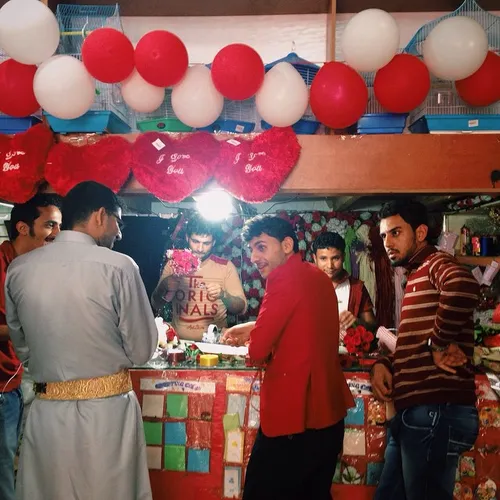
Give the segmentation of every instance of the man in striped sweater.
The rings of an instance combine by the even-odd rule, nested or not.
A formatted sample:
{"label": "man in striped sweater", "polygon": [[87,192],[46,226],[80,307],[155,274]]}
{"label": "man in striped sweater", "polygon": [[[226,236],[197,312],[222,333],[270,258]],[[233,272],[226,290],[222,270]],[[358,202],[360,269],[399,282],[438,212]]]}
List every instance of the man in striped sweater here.
{"label": "man in striped sweater", "polygon": [[452,500],[456,470],[460,454],[470,449],[474,444],[478,431],[474,376],[471,362],[474,344],[473,329],[473,311],[478,302],[479,285],[468,270],[458,264],[453,257],[438,250],[428,243],[428,218],[426,208],[420,203],[409,200],[399,200],[385,205],[380,212],[380,233],[392,265],[406,267],[407,281],[402,307],[396,351],[392,356],[381,359],[375,364],[371,375],[374,395],[378,400],[394,403],[396,414],[390,422],[390,438],[386,452],[384,468],[375,500]]}

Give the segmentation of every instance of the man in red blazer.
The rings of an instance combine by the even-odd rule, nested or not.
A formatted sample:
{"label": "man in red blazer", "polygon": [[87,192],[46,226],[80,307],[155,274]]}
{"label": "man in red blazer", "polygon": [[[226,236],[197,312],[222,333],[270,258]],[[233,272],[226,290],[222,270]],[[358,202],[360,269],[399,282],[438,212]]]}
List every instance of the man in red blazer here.
{"label": "man in red blazer", "polygon": [[249,339],[249,357],[256,363],[267,362],[265,377],[261,389],[261,424],[247,469],[243,500],[326,500],[331,498],[330,491],[338,455],[342,450],[344,431],[344,421],[347,411],[354,403],[342,372],[338,356],[339,334],[338,308],[335,292],[326,274],[311,264],[302,261],[295,232],[288,222],[278,217],[259,216],[247,222],[243,230],[243,238],[250,245],[252,262],[266,281],[266,290],[257,321],[236,326],[226,331],[223,340],[233,344],[241,344]]}

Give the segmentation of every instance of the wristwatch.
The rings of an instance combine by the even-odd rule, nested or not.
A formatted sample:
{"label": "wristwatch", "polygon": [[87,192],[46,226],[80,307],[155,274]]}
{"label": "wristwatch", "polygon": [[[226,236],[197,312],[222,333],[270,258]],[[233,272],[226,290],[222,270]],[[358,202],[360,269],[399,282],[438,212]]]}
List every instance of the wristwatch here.
{"label": "wristwatch", "polygon": [[436,345],[432,343],[432,339],[430,337],[428,341],[428,346],[432,352],[442,352],[446,350],[447,350],[448,346],[442,347]]}

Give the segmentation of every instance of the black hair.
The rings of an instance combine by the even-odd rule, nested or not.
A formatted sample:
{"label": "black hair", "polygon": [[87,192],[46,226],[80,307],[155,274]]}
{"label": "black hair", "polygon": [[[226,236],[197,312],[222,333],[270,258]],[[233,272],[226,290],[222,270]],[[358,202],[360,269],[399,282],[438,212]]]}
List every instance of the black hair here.
{"label": "black hair", "polygon": [[393,216],[399,215],[407,223],[411,226],[414,231],[421,225],[425,225],[429,228],[429,220],[427,208],[421,203],[409,198],[402,198],[387,203],[383,205],[379,213],[379,219],[384,219]]}
{"label": "black hair", "polygon": [[108,215],[116,215],[117,211],[125,208],[124,202],[109,188],[99,183],[92,181],[87,181],[79,183],[68,192],[63,201],[62,212],[63,222],[62,229],[72,229],[77,225],[86,222],[92,214],[103,207]]}
{"label": "black hair", "polygon": [[322,249],[335,248],[344,253],[345,251],[345,241],[338,233],[332,232],[324,232],[317,237],[312,244],[312,248],[313,254],[317,254],[317,250]]}
{"label": "black hair", "polygon": [[189,219],[186,228],[186,235],[189,239],[194,234],[202,236],[212,236],[214,240],[217,240],[220,231],[220,227],[202,217],[200,214],[196,213]]}
{"label": "black hair", "polygon": [[292,225],[284,219],[280,217],[268,215],[260,215],[248,220],[245,224],[242,231],[242,238],[246,243],[250,242],[253,238],[260,236],[261,234],[265,234],[274,238],[281,242],[287,237],[293,238],[293,250],[296,254],[299,250],[298,239]]}
{"label": "black hair", "polygon": [[9,237],[13,242],[19,235],[16,225],[20,222],[26,223],[30,229],[30,234],[32,234],[35,220],[40,217],[41,213],[40,208],[54,206],[61,210],[62,202],[62,197],[56,194],[38,193],[25,203],[19,204],[14,204],[11,213],[9,227],[10,225]]}

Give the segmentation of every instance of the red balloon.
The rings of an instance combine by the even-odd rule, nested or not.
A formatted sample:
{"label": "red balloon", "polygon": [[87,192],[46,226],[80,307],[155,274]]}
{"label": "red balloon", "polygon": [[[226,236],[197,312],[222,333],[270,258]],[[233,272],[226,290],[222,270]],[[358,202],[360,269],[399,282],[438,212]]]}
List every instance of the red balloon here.
{"label": "red balloon", "polygon": [[472,106],[488,106],[500,100],[500,57],[493,52],[489,51],[485,60],[481,67],[472,75],[462,80],[456,81],[455,85],[457,92],[463,101]]}
{"label": "red balloon", "polygon": [[33,92],[33,82],[35,74],[37,70],[37,66],[33,65],[24,65],[12,59],[6,59],[0,66],[0,112],[13,117],[25,117],[35,113],[40,107]]}
{"label": "red balloon", "polygon": [[218,91],[226,98],[234,100],[244,100],[254,96],[261,86],[263,82],[265,72],[264,65],[260,56],[254,49],[244,44],[230,44],[221,49],[216,55],[211,66],[211,74],[213,82]]}
{"label": "red balloon", "polygon": [[425,99],[429,92],[431,85],[431,81],[429,71],[424,63],[415,56],[407,54],[398,54],[385,66],[377,71],[374,82],[374,93],[378,101],[385,110],[394,113],[407,113],[419,106]]}
{"label": "red balloon", "polygon": [[102,82],[107,83],[118,83],[129,77],[134,68],[134,47],[128,38],[121,32],[112,28],[100,28],[91,32],[85,40],[82,46],[82,60],[87,70],[93,77]]}
{"label": "red balloon", "polygon": [[188,67],[188,52],[183,42],[175,34],[162,30],[156,30],[146,34],[138,41],[135,51],[135,60],[136,68],[142,78],[152,85],[160,87],[168,87],[177,84],[182,79],[186,72]]}
{"label": "red balloon", "polygon": [[365,112],[368,101],[368,91],[365,81],[355,70],[343,63],[337,62],[328,62],[317,73],[312,83],[310,91],[310,103],[312,111],[318,120],[329,127],[335,129],[345,128],[355,123]]}

